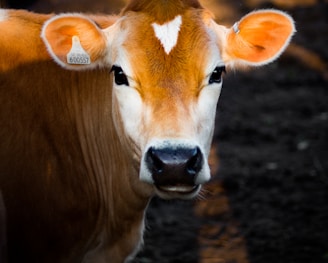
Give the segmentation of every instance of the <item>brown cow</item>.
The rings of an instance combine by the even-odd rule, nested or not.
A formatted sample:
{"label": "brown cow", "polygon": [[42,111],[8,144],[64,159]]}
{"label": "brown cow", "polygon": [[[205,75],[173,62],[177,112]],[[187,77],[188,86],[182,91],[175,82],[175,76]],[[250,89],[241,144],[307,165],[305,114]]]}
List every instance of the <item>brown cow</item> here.
{"label": "brown cow", "polygon": [[201,185],[211,178],[207,161],[214,125],[216,106],[222,83],[222,74],[226,67],[236,67],[242,65],[263,65],[278,57],[288,44],[294,31],[294,23],[289,16],[279,11],[265,10],[250,13],[231,28],[217,25],[208,11],[203,9],[196,0],[170,0],[164,1],[149,0],[131,1],[119,17],[88,16],[79,14],[42,15],[22,11],[0,10],[0,125],[0,185],[6,210],[8,262],[84,262],[124,262],[135,253],[142,242],[144,213],[150,198],[154,193],[163,198],[192,198],[200,191]]}

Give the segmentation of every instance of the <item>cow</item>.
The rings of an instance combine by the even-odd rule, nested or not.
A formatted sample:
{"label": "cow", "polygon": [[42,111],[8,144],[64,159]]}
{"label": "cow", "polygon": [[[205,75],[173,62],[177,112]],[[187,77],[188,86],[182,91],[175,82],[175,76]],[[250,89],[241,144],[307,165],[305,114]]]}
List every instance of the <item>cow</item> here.
{"label": "cow", "polygon": [[214,127],[216,109],[226,68],[233,69],[248,66],[261,66],[273,61],[284,51],[295,31],[294,22],[288,14],[275,10],[260,10],[249,13],[230,28],[217,24],[210,12],[202,7],[197,0],[130,0],[119,16],[91,15],[75,13],[53,14],[38,14],[22,10],[0,10],[0,190],[2,194],[6,236],[3,242],[6,246],[8,262],[86,263],[97,262],[128,262],[142,245],[145,211],[151,197],[155,195],[165,199],[190,199],[196,197],[204,183],[211,179],[208,158]]}

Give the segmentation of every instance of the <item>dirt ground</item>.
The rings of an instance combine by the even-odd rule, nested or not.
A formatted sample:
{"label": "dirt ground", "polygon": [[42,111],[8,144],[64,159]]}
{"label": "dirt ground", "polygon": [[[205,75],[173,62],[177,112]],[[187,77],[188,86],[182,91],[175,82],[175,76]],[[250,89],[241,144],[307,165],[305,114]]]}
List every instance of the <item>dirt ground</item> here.
{"label": "dirt ground", "polygon": [[[245,72],[227,72],[217,112],[217,123],[211,158],[213,177],[212,181],[205,186],[201,196],[195,201],[164,201],[154,197],[147,212],[147,226],[144,249],[135,258],[134,263],[280,263],[328,263],[328,73],[327,69],[328,53],[328,0],[270,1],[257,0],[239,1],[223,1],[207,0],[205,4],[213,9],[219,20],[230,24],[234,19],[251,10],[263,7],[285,9],[294,17],[298,31],[290,48],[277,62],[263,68]],[[122,5],[121,1],[82,1],[77,5],[77,1],[58,0],[40,1],[23,7],[40,12],[61,11],[103,11],[108,12],[117,11]]]}

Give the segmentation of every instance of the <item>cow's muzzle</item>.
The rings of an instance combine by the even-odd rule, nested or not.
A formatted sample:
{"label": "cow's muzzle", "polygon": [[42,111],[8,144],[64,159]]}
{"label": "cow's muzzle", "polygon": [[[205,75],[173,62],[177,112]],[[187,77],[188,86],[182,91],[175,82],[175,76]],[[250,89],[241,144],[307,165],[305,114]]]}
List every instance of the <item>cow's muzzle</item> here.
{"label": "cow's muzzle", "polygon": [[204,165],[204,157],[199,147],[183,146],[176,146],[168,145],[170,146],[156,148],[155,146],[149,147],[146,153],[144,161],[150,174],[157,193],[160,196],[166,198],[190,198],[196,195],[200,189],[200,185],[197,178]]}

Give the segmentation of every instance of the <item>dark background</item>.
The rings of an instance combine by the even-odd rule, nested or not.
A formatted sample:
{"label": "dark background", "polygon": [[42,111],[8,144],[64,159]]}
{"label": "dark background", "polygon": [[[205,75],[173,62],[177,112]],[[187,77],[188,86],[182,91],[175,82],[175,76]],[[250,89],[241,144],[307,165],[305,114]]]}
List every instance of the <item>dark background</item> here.
{"label": "dark background", "polygon": [[[134,261],[136,263],[194,263],[328,263],[328,78],[327,62],[328,54],[328,0],[247,0],[243,1],[203,0],[203,4],[215,13],[218,22],[227,25],[234,23],[244,14],[252,10],[262,8],[276,8],[284,10],[291,14],[296,21],[297,32],[290,47],[278,61],[264,67],[249,71],[227,73],[217,112],[217,122],[210,161],[212,165],[213,180],[206,185],[200,197],[193,201],[164,201],[157,198],[153,198],[147,213],[147,229],[145,235],[145,246]],[[124,4],[119,0],[25,0],[0,0],[3,6],[28,9],[39,12],[81,11],[95,13],[117,13]]]}

